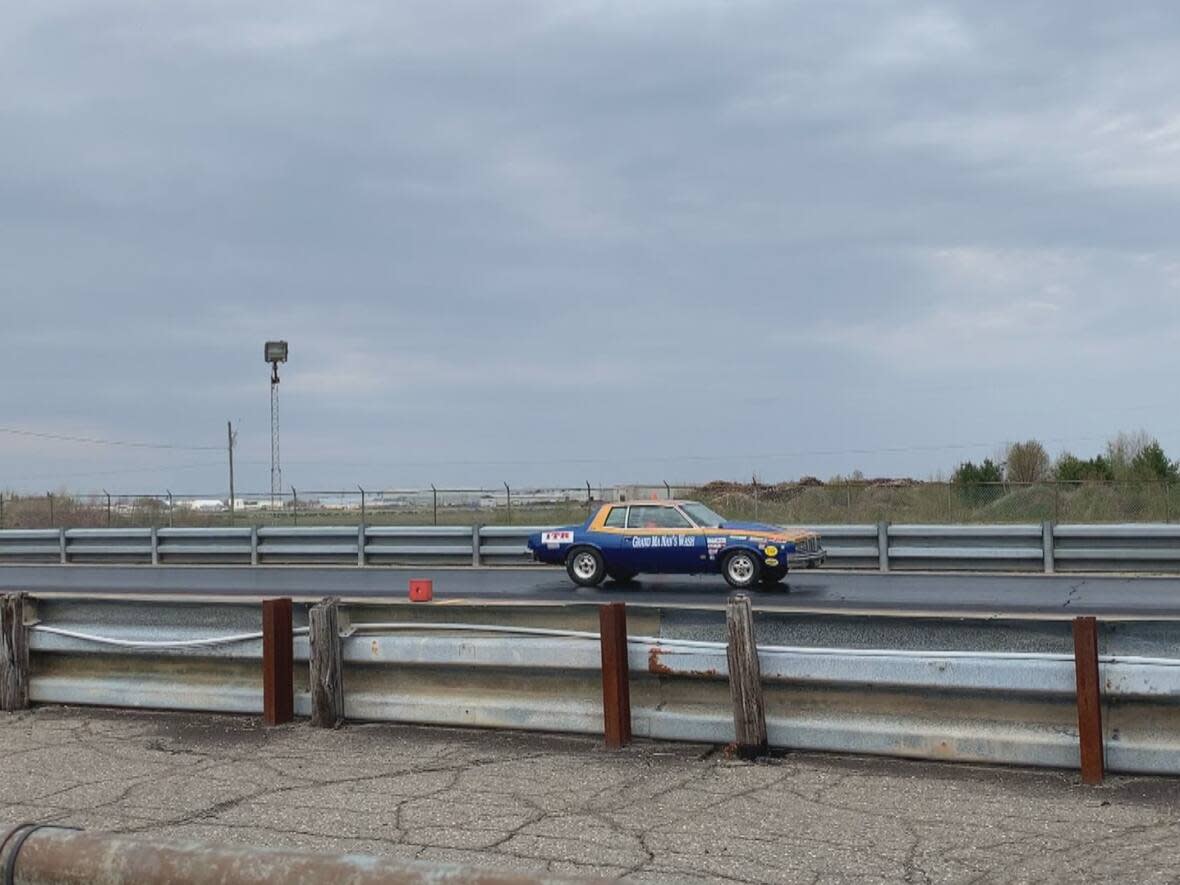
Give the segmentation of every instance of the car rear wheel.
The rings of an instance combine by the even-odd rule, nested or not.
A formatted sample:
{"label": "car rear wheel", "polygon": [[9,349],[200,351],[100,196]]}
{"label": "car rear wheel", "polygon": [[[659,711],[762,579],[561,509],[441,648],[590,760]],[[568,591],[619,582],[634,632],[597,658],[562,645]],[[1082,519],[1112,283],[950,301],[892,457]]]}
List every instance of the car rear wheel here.
{"label": "car rear wheel", "polygon": [[762,569],[760,564],[753,554],[744,550],[738,550],[728,555],[722,563],[722,572],[728,584],[735,589],[747,589],[759,581]]}
{"label": "car rear wheel", "polygon": [[600,553],[592,548],[583,547],[571,550],[567,557],[566,563],[567,575],[579,586],[590,587],[597,586],[605,579],[605,564]]}

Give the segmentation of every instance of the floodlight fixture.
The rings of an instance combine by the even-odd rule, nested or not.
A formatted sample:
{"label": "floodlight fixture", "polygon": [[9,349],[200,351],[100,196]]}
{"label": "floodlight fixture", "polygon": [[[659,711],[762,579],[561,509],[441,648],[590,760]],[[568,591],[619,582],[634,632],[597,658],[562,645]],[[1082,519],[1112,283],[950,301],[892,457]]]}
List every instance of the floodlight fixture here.
{"label": "floodlight fixture", "polygon": [[286,362],[288,357],[288,343],[284,340],[266,341],[264,350],[265,361],[272,364],[280,362]]}

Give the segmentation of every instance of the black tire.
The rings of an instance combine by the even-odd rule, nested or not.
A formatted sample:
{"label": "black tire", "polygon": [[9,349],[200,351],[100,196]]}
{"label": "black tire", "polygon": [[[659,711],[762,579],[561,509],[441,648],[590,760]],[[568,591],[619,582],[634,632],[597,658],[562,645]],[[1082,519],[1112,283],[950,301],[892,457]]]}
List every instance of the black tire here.
{"label": "black tire", "polygon": [[735,589],[748,589],[755,585],[759,582],[763,570],[761,564],[755,554],[747,550],[740,549],[732,552],[725,556],[721,563],[721,571],[728,584]]}
{"label": "black tire", "polygon": [[761,576],[760,580],[763,585],[768,587],[779,583],[783,581],[788,573],[784,570],[774,570],[776,571],[764,570]]}
{"label": "black tire", "polygon": [[566,567],[567,573],[572,581],[579,586],[588,587],[594,587],[601,583],[606,576],[605,563],[601,554],[592,547],[577,547],[570,551],[566,559]]}

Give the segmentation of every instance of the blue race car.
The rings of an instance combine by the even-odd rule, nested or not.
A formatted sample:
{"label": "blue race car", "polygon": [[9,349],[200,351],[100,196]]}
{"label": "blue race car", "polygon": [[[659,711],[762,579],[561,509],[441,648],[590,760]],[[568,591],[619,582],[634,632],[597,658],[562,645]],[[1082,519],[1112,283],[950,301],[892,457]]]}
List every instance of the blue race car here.
{"label": "blue race car", "polygon": [[760,583],[769,585],[783,580],[791,563],[815,566],[827,558],[814,532],[796,531],[759,523],[731,522],[697,501],[646,501],[604,505],[584,523],[531,534],[527,545],[536,561],[565,566],[570,577],[578,586],[594,587],[608,577],[618,582],[628,582],[640,573],[689,574],[721,574],[733,588],[747,588]]}

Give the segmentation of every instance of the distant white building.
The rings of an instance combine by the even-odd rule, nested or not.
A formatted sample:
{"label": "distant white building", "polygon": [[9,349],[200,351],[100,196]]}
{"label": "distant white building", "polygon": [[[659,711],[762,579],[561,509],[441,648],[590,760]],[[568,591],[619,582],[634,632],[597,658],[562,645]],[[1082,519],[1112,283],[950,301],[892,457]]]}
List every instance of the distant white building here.
{"label": "distant white building", "polygon": [[218,499],[189,499],[178,502],[180,506],[187,509],[200,512],[222,512],[229,509],[225,501]]}

